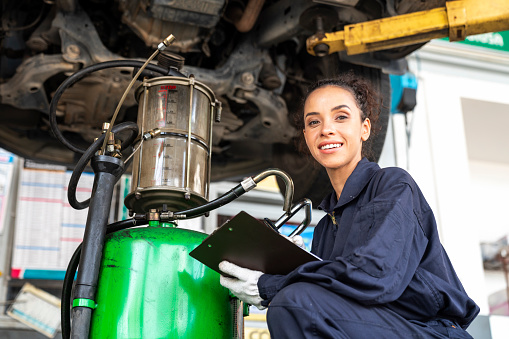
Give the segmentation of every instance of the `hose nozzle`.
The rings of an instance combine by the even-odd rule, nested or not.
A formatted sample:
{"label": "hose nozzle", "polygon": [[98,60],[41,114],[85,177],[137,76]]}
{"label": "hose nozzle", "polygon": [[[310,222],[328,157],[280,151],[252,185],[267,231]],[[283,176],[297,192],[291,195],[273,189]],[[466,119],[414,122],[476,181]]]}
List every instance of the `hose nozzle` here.
{"label": "hose nozzle", "polygon": [[175,39],[175,35],[174,37],[173,34],[170,34],[167,38],[162,41],[158,46],[158,50],[161,51],[165,50],[168,47],[172,44]]}

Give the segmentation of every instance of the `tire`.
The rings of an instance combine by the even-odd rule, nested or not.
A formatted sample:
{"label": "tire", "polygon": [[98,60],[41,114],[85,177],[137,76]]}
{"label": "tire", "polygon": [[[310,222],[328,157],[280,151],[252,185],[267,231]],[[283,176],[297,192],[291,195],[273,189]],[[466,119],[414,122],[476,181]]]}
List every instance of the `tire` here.
{"label": "tire", "polygon": [[[304,155],[298,152],[295,147],[287,145],[275,145],[274,149],[273,162],[274,166],[288,173],[293,180],[295,188],[294,201],[298,201],[306,197],[311,200],[315,208],[319,205],[325,196],[332,191],[332,187],[325,169],[318,164],[310,155]],[[391,90],[390,85],[389,76],[378,69],[351,65],[347,69],[352,69],[354,73],[364,77],[370,80],[374,88],[379,91],[382,101],[382,108],[377,123],[377,131],[368,141],[365,146],[371,148],[371,153],[367,160],[378,162],[384,145],[390,113]],[[284,183],[278,181],[281,193],[285,191]]]}

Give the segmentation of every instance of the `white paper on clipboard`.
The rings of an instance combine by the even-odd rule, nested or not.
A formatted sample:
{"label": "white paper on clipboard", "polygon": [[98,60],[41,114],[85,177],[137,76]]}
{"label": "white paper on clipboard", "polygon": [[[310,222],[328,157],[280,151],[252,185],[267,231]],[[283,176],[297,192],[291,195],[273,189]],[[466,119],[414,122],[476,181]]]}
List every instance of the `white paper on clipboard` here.
{"label": "white paper on clipboard", "polygon": [[60,308],[61,304],[60,299],[28,283],[25,283],[16,298],[7,311],[7,315],[23,323],[46,336],[50,338],[54,338],[60,327]]}

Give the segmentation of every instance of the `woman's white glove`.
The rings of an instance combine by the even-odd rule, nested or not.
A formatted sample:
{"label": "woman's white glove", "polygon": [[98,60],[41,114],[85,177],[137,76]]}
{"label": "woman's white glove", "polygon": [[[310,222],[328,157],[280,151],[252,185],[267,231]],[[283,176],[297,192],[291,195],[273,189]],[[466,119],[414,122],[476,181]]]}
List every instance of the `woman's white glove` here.
{"label": "woman's white glove", "polygon": [[223,287],[227,288],[238,298],[248,304],[255,306],[262,311],[265,307],[260,304],[264,300],[260,297],[257,284],[260,276],[264,274],[263,272],[252,270],[238,266],[228,261],[222,261],[219,265],[219,270],[232,277],[226,277],[220,274],[220,283]]}
{"label": "woman's white glove", "polygon": [[283,235],[286,238],[292,242],[299,247],[303,249],[306,249],[303,239],[300,235],[296,235],[290,238],[290,237]]}

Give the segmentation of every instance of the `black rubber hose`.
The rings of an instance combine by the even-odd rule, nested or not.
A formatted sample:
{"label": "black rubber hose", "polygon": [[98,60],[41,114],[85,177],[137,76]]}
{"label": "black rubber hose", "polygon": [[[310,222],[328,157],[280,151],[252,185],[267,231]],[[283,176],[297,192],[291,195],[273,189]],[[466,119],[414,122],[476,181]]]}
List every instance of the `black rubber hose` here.
{"label": "black rubber hose", "polygon": [[[136,67],[141,68],[145,62],[133,60],[114,60],[95,64],[82,69],[70,76],[59,86],[52,99],[49,109],[49,120],[51,128],[57,139],[68,148],[74,152],[82,154],[86,152],[86,150],[76,146],[69,142],[62,134],[58,127],[56,113],[58,103],[65,90],[89,74],[101,70],[118,67]],[[146,69],[165,75],[169,75],[169,70],[163,67],[148,63]]]}
{"label": "black rubber hose", "polygon": [[63,338],[70,338],[71,324],[70,317],[71,319],[71,302],[70,302],[74,278],[76,274],[80,259],[82,243],[79,244],[70,260],[66,271],[63,283],[62,293],[61,308],[61,329]]}
{"label": "black rubber hose", "polygon": [[[74,278],[76,274],[80,259],[82,245],[80,244],[75,251],[69,262],[64,279],[62,291],[61,320],[62,337],[65,339],[69,339],[71,330],[71,295],[73,286]],[[147,220],[143,219],[139,220],[133,218],[117,222],[107,225],[106,234],[113,233],[124,229],[147,224]]]}
{"label": "black rubber hose", "polygon": [[[90,202],[90,198],[82,202],[77,201],[76,194],[78,183],[82,173],[90,160],[101,147],[105,136],[103,133],[97,140],[93,142],[81,157],[73,170],[68,187],[68,201],[73,208],[80,210],[88,207]],[[123,148],[132,143],[137,136],[139,131],[139,128],[137,124],[133,122],[123,122],[113,127],[111,131],[115,134],[126,130],[132,132],[129,136],[122,144]],[[127,168],[129,164],[125,164],[125,168]]]}
{"label": "black rubber hose", "polygon": [[239,183],[239,185],[235,187],[220,197],[210,202],[200,206],[186,210],[182,211],[175,212],[174,215],[179,216],[177,215],[185,216],[185,218],[192,218],[200,216],[210,211],[220,207],[238,198],[246,192],[243,187]]}

